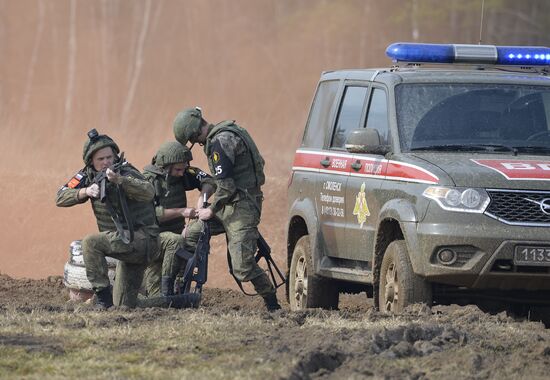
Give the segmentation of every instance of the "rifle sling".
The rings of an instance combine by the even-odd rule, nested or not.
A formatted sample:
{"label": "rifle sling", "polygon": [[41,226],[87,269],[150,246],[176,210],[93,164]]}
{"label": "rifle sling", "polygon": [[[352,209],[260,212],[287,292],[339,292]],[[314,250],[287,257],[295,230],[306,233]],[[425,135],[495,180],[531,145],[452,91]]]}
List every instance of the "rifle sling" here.
{"label": "rifle sling", "polygon": [[117,231],[121,237],[121,239],[126,245],[132,242],[134,238],[134,229],[124,192],[119,185],[116,185],[118,196],[122,211],[123,220],[128,228],[129,235],[128,237],[126,233],[121,222],[120,217],[114,209],[107,196],[105,199],[105,204],[117,229]]}

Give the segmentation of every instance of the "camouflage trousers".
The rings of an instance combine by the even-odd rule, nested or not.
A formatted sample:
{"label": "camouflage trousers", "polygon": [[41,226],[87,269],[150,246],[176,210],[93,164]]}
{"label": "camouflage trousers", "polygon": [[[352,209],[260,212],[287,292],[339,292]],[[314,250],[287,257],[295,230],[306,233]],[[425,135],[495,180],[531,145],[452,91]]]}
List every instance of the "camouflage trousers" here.
{"label": "camouflage trousers", "polygon": [[151,236],[144,231],[139,230],[134,233],[134,240],[128,244],[124,243],[117,232],[109,231],[86,236],[82,242],[83,255],[87,277],[95,291],[101,290],[110,287],[107,263],[105,257],[109,256],[119,260],[116,270],[115,281],[113,289],[113,302],[115,306],[122,306],[135,307],[144,272],[149,258],[157,254],[158,246],[158,238]]}
{"label": "camouflage trousers", "polygon": [[182,235],[171,232],[163,232],[159,234],[160,248],[157,255],[152,260],[147,267],[145,274],[144,283],[148,297],[153,297],[160,296],[160,291],[161,277],[170,277],[174,279],[177,275],[185,261],[185,260],[177,256],[176,253],[184,244],[184,239]]}
{"label": "camouflage trousers", "polygon": [[[267,275],[256,262],[254,257],[257,250],[257,241],[259,236],[258,225],[260,221],[262,196],[258,196],[256,202],[248,197],[242,198],[235,202],[227,204],[223,209],[216,213],[216,217],[209,221],[212,235],[226,234],[229,253],[234,276],[241,282],[251,281],[257,293],[263,296],[274,293],[275,289]],[[194,252],[202,227],[202,223],[196,222],[191,224],[186,228],[184,248],[190,252]]]}

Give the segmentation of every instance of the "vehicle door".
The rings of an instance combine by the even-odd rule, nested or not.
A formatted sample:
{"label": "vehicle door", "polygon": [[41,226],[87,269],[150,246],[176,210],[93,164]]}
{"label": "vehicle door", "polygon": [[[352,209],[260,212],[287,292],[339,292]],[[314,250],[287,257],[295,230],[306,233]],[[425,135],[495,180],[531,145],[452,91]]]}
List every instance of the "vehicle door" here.
{"label": "vehicle door", "polygon": [[[372,262],[372,257],[375,241],[378,215],[381,207],[381,187],[385,177],[387,162],[383,155],[369,154],[353,154],[351,166],[351,171],[346,190],[347,208],[347,222],[345,234],[345,239],[348,243],[346,253],[346,259],[366,261]],[[387,91],[382,87],[373,86],[370,93],[365,127],[377,130],[381,140],[381,145],[390,145]]]}
{"label": "vehicle door", "polygon": [[316,201],[322,234],[327,250],[327,256],[341,257],[345,254],[347,247],[345,237],[346,219],[348,210],[346,208],[346,185],[349,177],[353,155],[345,151],[345,142],[348,135],[351,131],[358,128],[363,124],[366,100],[368,90],[368,86],[364,83],[347,83],[343,90],[332,132],[326,142],[326,148],[318,158],[321,166],[317,188]]}

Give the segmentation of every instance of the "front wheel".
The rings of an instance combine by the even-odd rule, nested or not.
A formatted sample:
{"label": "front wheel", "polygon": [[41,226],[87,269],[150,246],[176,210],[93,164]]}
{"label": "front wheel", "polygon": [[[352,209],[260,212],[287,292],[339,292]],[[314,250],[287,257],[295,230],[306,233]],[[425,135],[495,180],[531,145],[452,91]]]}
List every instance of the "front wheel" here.
{"label": "front wheel", "polygon": [[412,267],[405,242],[401,240],[390,243],[385,252],[382,262],[380,274],[380,280],[378,298],[380,310],[395,313],[399,313],[403,311],[406,306],[416,303],[424,303],[431,307],[432,301],[432,288],[431,284],[423,278],[415,274]]}
{"label": "front wheel", "polygon": [[338,288],[334,282],[314,274],[313,264],[309,236],[305,235],[299,239],[294,249],[291,263],[289,279],[289,295],[290,309],[294,311],[312,308],[335,309],[338,307],[339,293]]}

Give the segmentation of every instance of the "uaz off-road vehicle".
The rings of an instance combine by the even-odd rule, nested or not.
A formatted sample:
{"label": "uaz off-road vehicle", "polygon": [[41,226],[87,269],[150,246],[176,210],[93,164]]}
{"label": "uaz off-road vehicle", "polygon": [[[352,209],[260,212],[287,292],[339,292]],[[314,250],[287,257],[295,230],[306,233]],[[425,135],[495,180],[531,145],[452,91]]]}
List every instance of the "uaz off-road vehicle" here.
{"label": "uaz off-road vehicle", "polygon": [[397,64],[391,68],[326,72],[322,74],[312,105],[300,149],[296,151],[288,193],[289,215],[287,230],[289,273],[288,297],[292,309],[315,307],[336,308],[340,292],[366,290],[381,310],[398,312],[411,303],[479,302],[489,308],[492,304],[543,309],[550,301],[550,79],[547,72],[550,62],[550,49],[541,47],[504,47],[484,45],[446,45],[397,43],[389,46],[386,53]]}

